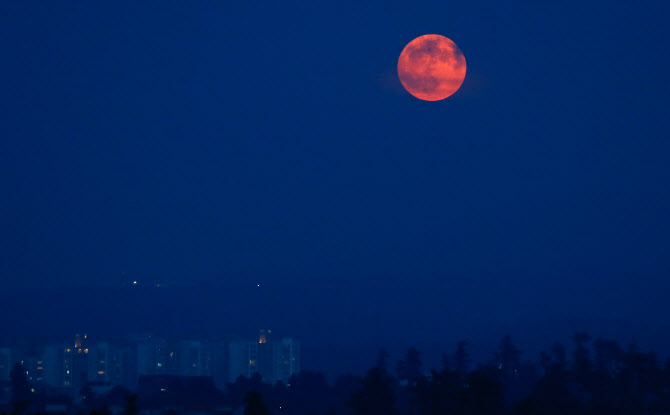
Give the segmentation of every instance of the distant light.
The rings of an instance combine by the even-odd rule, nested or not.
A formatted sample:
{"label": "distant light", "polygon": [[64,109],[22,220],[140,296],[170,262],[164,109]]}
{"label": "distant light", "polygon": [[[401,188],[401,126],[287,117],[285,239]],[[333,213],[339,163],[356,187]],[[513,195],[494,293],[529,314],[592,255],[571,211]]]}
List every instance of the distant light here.
{"label": "distant light", "polygon": [[260,287],[260,284],[257,284],[257,287]]}
{"label": "distant light", "polygon": [[137,285],[137,281],[133,281],[133,285]]}
{"label": "distant light", "polygon": [[165,392],[166,390],[166,388],[161,388],[161,392]]}

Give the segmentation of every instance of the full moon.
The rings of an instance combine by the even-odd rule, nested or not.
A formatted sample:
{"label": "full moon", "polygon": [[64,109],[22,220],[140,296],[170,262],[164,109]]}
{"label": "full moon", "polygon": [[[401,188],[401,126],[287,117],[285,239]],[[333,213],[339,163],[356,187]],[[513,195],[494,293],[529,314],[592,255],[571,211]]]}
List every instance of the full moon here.
{"label": "full moon", "polygon": [[411,94],[417,98],[428,101],[436,101],[444,99],[455,93],[463,83],[466,73],[466,63],[464,55],[456,44],[450,39],[440,35],[430,34],[413,39],[401,52],[398,62],[398,76],[405,89]]}

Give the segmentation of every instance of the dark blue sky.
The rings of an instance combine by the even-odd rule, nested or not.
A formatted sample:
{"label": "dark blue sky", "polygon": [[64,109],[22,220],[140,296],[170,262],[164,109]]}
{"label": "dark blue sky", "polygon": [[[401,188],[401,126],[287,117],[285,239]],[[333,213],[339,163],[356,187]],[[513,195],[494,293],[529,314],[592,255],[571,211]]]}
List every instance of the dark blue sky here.
{"label": "dark blue sky", "polygon": [[[525,308],[535,319],[563,315],[622,315],[641,319],[641,326],[668,327],[670,313],[660,293],[670,289],[670,221],[668,107],[667,2],[651,1],[627,5],[594,0],[550,2],[505,1],[413,2],[274,2],[115,2],[73,5],[68,2],[3,2],[0,6],[1,95],[0,104],[0,285],[5,291],[57,285],[114,285],[138,278],[190,283],[208,281],[291,286],[296,278],[318,290],[340,281],[359,281],[393,297],[400,287],[425,287],[403,301],[409,320],[420,319],[426,292],[438,303],[457,287],[481,302],[480,319],[512,309],[507,322],[523,321]],[[460,91],[443,102],[421,102],[405,92],[397,79],[396,64],[402,48],[414,38],[431,32],[454,39],[467,58],[468,74]],[[323,313],[326,318],[349,306],[346,297]],[[301,289],[295,289],[295,301],[301,302]]]}

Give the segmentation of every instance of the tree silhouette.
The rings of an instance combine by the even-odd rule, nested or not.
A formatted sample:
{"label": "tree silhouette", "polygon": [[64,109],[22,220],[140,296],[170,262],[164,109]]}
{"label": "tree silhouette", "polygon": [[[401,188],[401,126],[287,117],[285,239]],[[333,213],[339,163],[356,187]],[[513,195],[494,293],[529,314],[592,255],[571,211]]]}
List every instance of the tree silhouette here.
{"label": "tree silhouette", "polygon": [[504,413],[505,409],[504,402],[504,387],[497,377],[492,373],[481,369],[473,372],[468,376],[469,407],[472,414],[483,415],[494,415]]}
{"label": "tree silhouette", "polygon": [[85,406],[91,407],[94,403],[93,401],[95,397],[92,389],[89,384],[84,384],[80,390],[79,394]]}
{"label": "tree silhouette", "polygon": [[455,372],[448,369],[445,369],[439,372],[433,370],[429,377],[422,377],[417,380],[416,385],[412,388],[413,398],[413,407],[417,415],[438,415],[450,413],[462,413],[464,410],[464,396],[465,392],[463,386],[460,376]]}
{"label": "tree silhouette", "polygon": [[124,415],[136,415],[139,413],[139,409],[137,405],[137,403],[138,395],[134,394],[126,397],[126,405],[124,409]]}
{"label": "tree silhouette", "polygon": [[260,374],[256,372],[249,378],[243,376],[239,376],[234,383],[228,383],[228,393],[230,398],[234,405],[238,405],[243,403],[247,397],[248,392],[256,392],[262,396],[271,396],[272,392],[272,388],[271,385],[264,383]]}
{"label": "tree silhouette", "polygon": [[554,360],[554,365],[562,370],[566,370],[567,360],[565,347],[559,342],[554,342],[552,346],[552,352]]}
{"label": "tree silhouette", "polygon": [[573,336],[573,340],[575,344],[575,349],[573,353],[573,358],[574,372],[581,380],[585,380],[591,368],[591,363],[589,351],[586,345],[590,340],[590,336],[585,333],[575,333]]}
{"label": "tree silhouette", "polygon": [[331,399],[331,405],[337,414],[349,413],[351,409],[350,405],[351,399],[355,392],[362,387],[362,378],[351,374],[339,375],[336,379],[335,379],[331,388],[330,387]]}
{"label": "tree silhouette", "polygon": [[99,409],[95,409],[91,410],[89,414],[92,415],[112,415],[111,412],[107,406],[103,406]]}
{"label": "tree silhouette", "polygon": [[454,368],[457,373],[464,378],[467,374],[471,360],[468,350],[468,344],[467,340],[462,340],[457,343],[457,347],[454,356]]}
{"label": "tree silhouette", "polygon": [[393,388],[394,379],[388,375],[385,369],[376,365],[368,371],[362,382],[361,388],[354,392],[349,402],[349,405],[354,415],[392,415],[396,413],[394,406],[395,402],[395,396]]}
{"label": "tree silhouette", "polygon": [[[289,390],[285,401],[280,401],[278,406],[287,407],[288,411],[293,415],[306,415],[311,411],[316,412],[321,414],[326,412],[335,404],[331,402],[331,392],[327,380],[323,374],[311,371],[301,371],[300,373],[291,377]],[[277,394],[273,398],[278,399]]]}
{"label": "tree silhouette", "polygon": [[397,364],[397,371],[398,379],[402,381],[406,381],[411,383],[417,379],[421,374],[421,369],[422,363],[420,359],[420,352],[416,348],[412,347],[406,353],[405,361],[399,360]]}
{"label": "tree silhouette", "polygon": [[263,401],[262,395],[257,392],[251,391],[247,393],[247,394],[244,400],[246,404],[244,415],[270,415],[271,413],[267,406]]}
{"label": "tree silhouette", "polygon": [[521,365],[520,364],[520,352],[512,343],[510,335],[506,334],[503,338],[495,355],[494,362],[495,367],[500,370],[504,377],[511,378],[516,378]]}
{"label": "tree silhouette", "polygon": [[11,399],[12,411],[12,415],[20,415],[26,411],[32,398],[31,393],[31,386],[27,379],[26,372],[22,365],[20,363],[16,363],[10,372],[10,383],[12,391]]}
{"label": "tree silhouette", "polygon": [[129,390],[122,386],[115,386],[105,394],[101,395],[97,401],[103,405],[112,406],[121,406],[127,403],[126,397],[132,394]]}
{"label": "tree silhouette", "polygon": [[612,379],[620,368],[622,363],[621,360],[624,352],[616,341],[598,339],[594,342],[595,364],[595,368],[598,373],[605,378]]}

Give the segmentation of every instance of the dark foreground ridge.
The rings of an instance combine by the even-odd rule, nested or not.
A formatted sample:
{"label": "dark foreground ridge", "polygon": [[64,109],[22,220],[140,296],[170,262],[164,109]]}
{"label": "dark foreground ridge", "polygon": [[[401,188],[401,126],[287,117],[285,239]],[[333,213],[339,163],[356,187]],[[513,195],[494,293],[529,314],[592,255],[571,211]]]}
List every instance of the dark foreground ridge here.
{"label": "dark foreground ridge", "polygon": [[375,364],[363,377],[343,373],[330,383],[323,374],[305,370],[293,376],[286,382],[266,383],[258,373],[249,378],[241,376],[222,390],[216,387],[211,377],[160,375],[140,377],[137,391],[132,391],[119,386],[110,389],[92,382],[84,385],[73,400],[51,389],[36,390],[25,375],[25,370],[19,362],[11,370],[11,380],[0,389],[3,414],[22,415],[43,413],[80,415],[194,414],[297,415],[328,414],[358,415],[517,414],[605,414],[609,415],[670,414],[670,359],[662,363],[654,352],[642,352],[634,344],[624,349],[615,341],[597,339],[592,341],[586,333],[575,333],[571,350],[556,342],[537,362],[521,360],[521,353],[515,346],[509,336],[505,336],[489,362],[473,367],[466,340],[459,342],[454,354],[444,355],[441,368],[427,370],[422,367],[420,351],[411,347],[403,359],[391,365],[385,350],[380,350]]}

